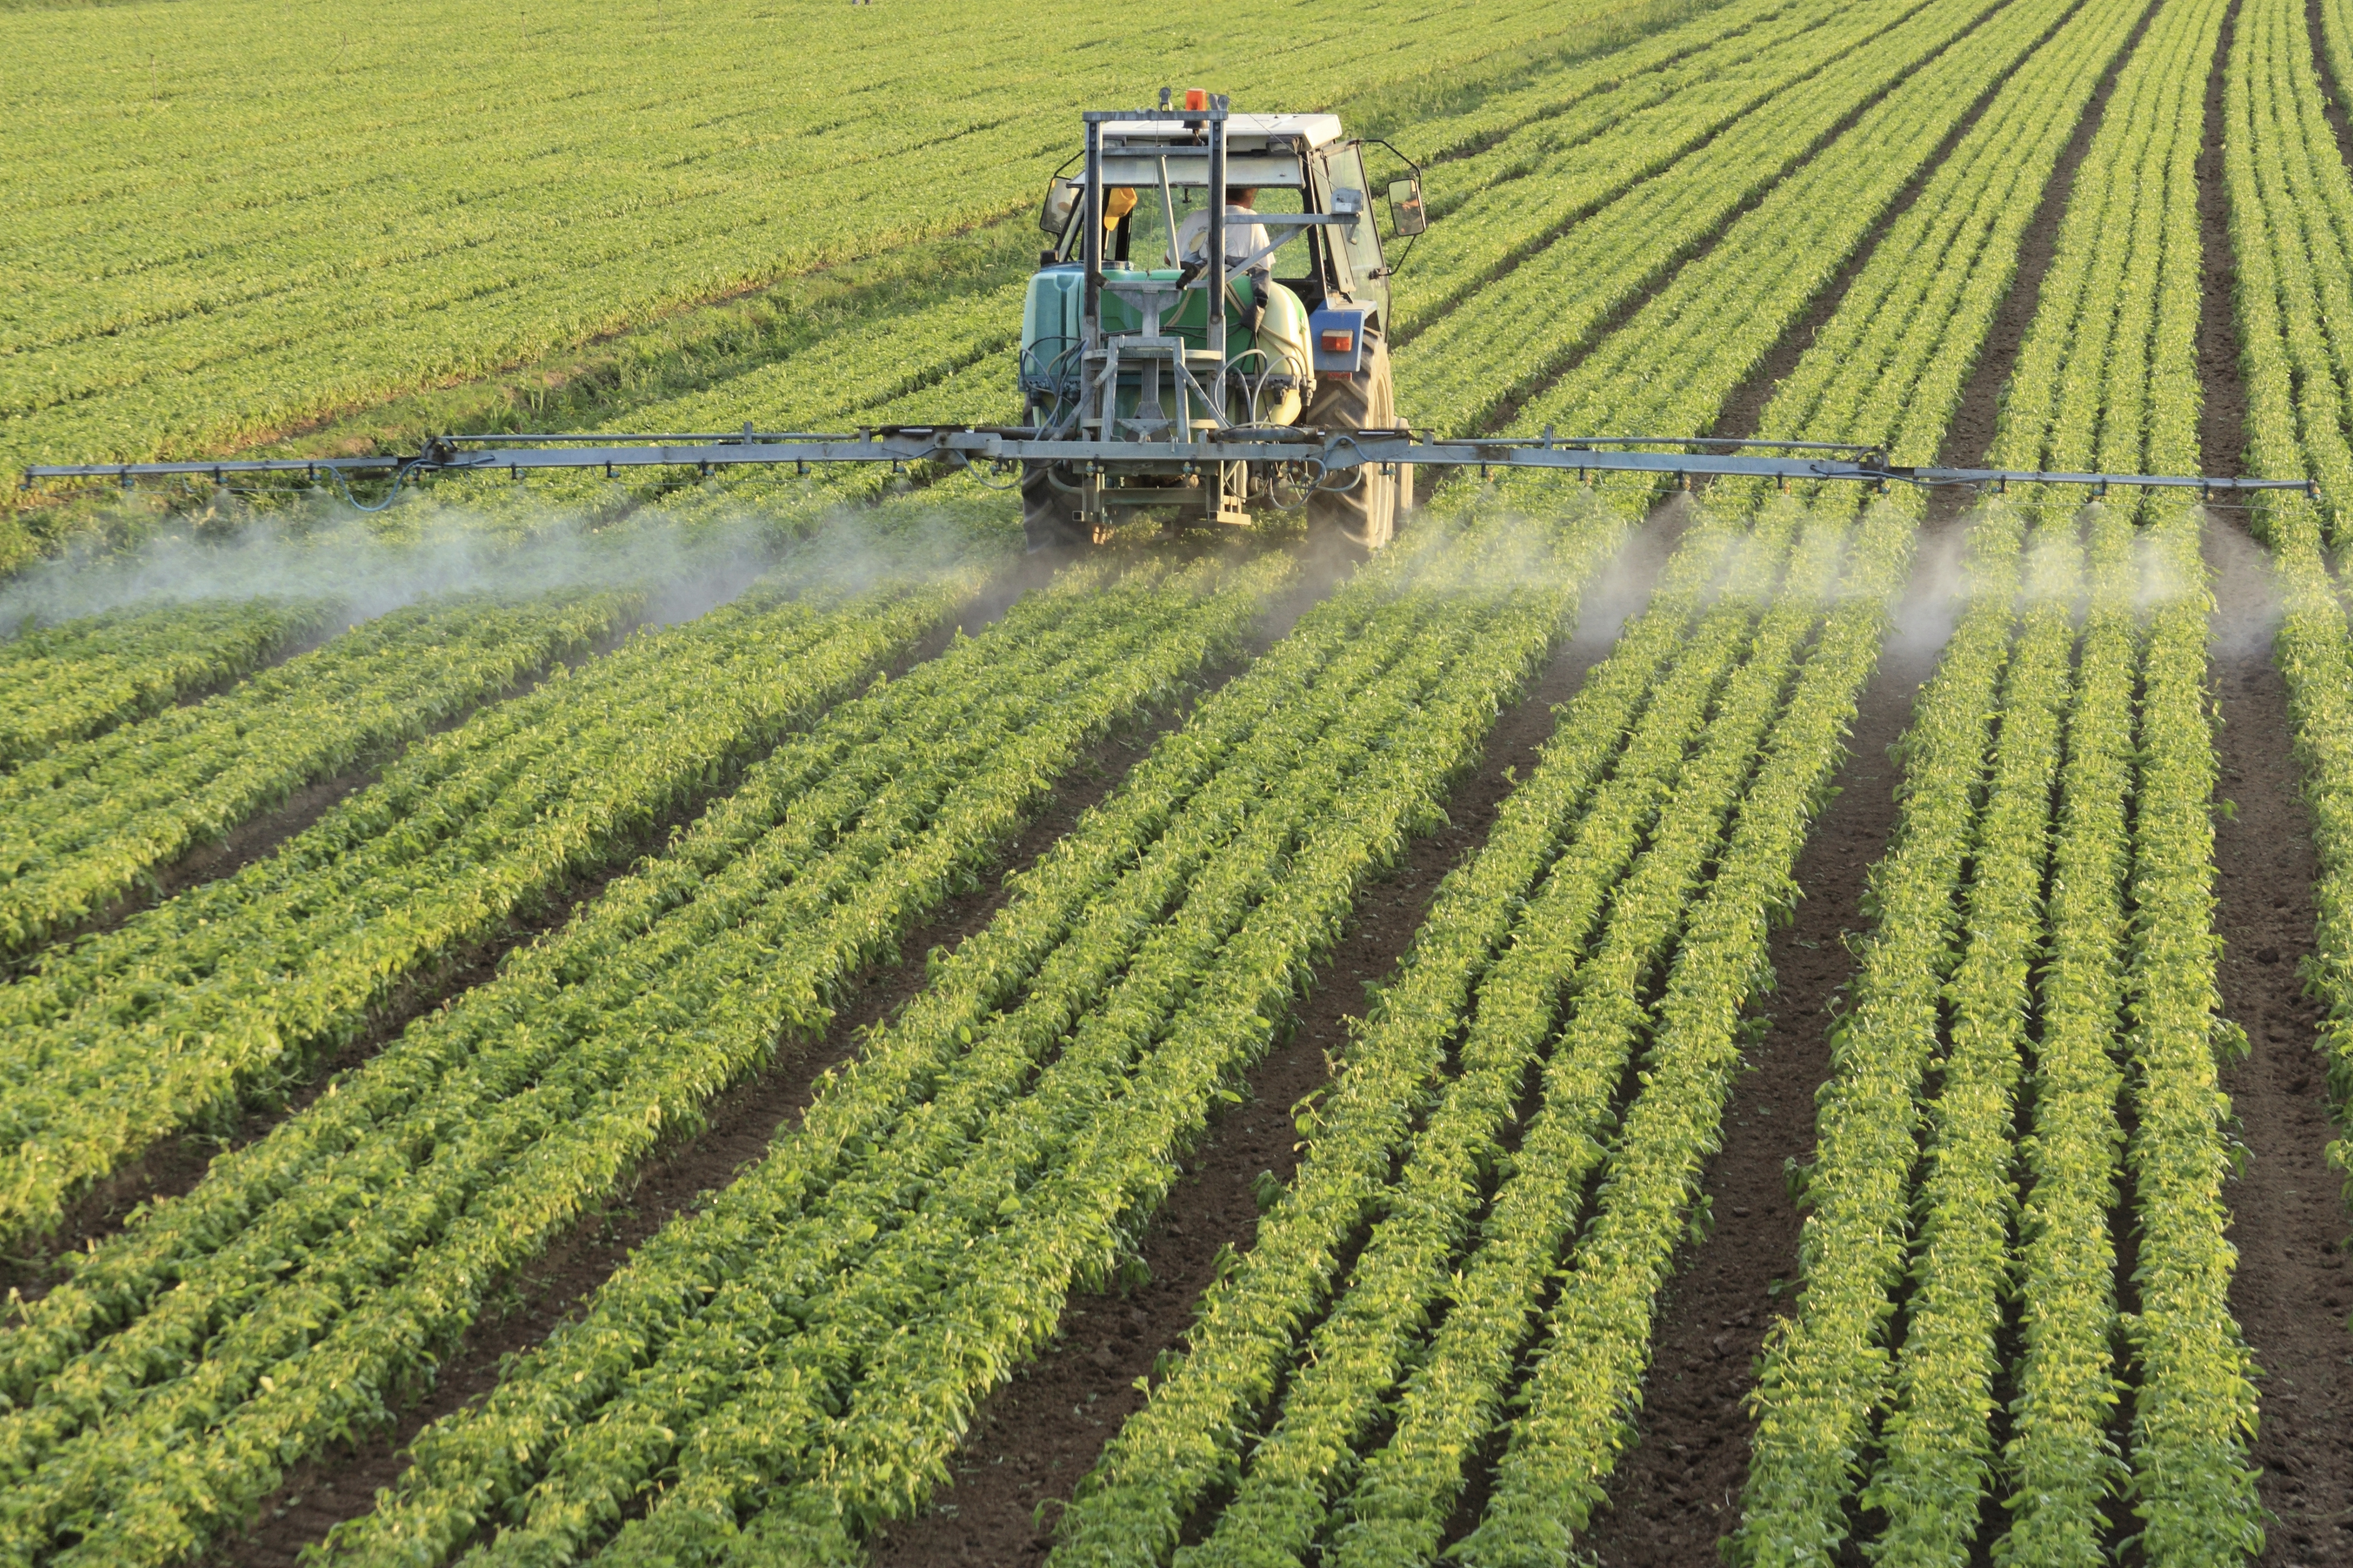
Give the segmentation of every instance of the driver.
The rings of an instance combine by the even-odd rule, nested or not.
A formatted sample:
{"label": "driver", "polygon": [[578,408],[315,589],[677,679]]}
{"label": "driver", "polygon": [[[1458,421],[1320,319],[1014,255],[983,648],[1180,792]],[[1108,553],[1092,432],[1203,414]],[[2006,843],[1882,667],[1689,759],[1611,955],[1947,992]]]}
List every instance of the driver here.
{"label": "driver", "polygon": [[[1258,194],[1257,188],[1228,186],[1226,193],[1225,251],[1229,267],[1250,257],[1269,243],[1266,226],[1250,221]],[[1189,215],[1180,223],[1176,236],[1176,248],[1180,263],[1189,263],[1202,259],[1210,214],[1205,209]],[[1251,268],[1253,274],[1266,270],[1269,258],[1262,256]]]}
{"label": "driver", "polygon": [[[1251,289],[1250,302],[1241,317],[1245,329],[1255,333],[1261,324],[1271,289],[1271,255],[1259,254],[1269,243],[1266,226],[1251,221],[1258,193],[1256,187],[1226,187],[1225,260],[1229,268],[1238,262],[1250,261],[1246,275]],[[1206,208],[1187,216],[1177,227],[1176,248],[1182,262],[1188,265],[1202,260],[1206,248],[1209,215]],[[1240,297],[1229,294],[1237,309],[1243,309]]]}

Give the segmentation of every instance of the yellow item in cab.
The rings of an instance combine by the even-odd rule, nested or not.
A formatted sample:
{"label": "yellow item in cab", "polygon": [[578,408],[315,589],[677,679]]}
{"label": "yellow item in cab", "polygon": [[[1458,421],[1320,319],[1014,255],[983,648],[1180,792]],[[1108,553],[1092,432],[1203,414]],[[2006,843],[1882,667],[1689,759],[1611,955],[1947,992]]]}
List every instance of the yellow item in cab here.
{"label": "yellow item in cab", "polygon": [[1107,229],[1115,227],[1118,222],[1131,214],[1136,204],[1136,194],[1133,187],[1113,187],[1106,190],[1103,212],[1103,226]]}

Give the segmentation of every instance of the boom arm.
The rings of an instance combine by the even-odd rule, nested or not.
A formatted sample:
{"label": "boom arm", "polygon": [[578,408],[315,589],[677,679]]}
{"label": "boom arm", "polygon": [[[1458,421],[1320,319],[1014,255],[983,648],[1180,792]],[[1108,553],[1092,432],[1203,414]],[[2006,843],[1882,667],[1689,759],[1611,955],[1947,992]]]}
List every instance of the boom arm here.
{"label": "boom arm", "polygon": [[1403,429],[1333,434],[1286,426],[1243,429],[1217,440],[1172,443],[1047,438],[1039,429],[1016,426],[884,426],[844,434],[762,433],[748,424],[737,432],[643,435],[496,435],[433,437],[417,454],[329,458],[264,458],[32,466],[24,470],[24,485],[70,479],[112,479],[127,487],[149,478],[290,475],[391,478],[396,486],[417,477],[446,473],[522,474],[537,469],[693,467],[704,474],[722,467],[848,463],[940,464],[957,469],[979,466],[1012,472],[1024,461],[1110,468],[1148,460],[1155,466],[1252,462],[1286,466],[1308,484],[1332,484],[1354,469],[1374,464],[1493,469],[1645,473],[1680,482],[1701,477],[1753,478],[1787,483],[1824,481],[2000,488],[2021,484],[2192,489],[2201,496],[2271,489],[2316,493],[2311,480],[1952,468],[1890,464],[1881,449],[1858,446],[1705,437],[1613,437],[1439,440]]}

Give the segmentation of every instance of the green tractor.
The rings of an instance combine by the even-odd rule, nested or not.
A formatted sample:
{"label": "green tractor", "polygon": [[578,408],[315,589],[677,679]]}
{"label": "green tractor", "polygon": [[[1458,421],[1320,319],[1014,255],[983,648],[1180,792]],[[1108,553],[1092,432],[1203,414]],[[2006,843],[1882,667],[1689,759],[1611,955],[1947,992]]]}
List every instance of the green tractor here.
{"label": "green tractor", "polygon": [[[1089,545],[1134,509],[1166,509],[1175,523],[1250,524],[1252,508],[1305,510],[1309,531],[1368,552],[1388,543],[1413,498],[1409,466],[1372,462],[1331,474],[1305,453],[1313,438],[1401,432],[1387,342],[1392,264],[1384,255],[1364,151],[1332,114],[1230,114],[1223,98],[1192,90],[1176,109],[1164,89],[1159,110],[1086,112],[1082,173],[1050,181],[1039,226],[1053,238],[1029,286],[1019,351],[1025,426],[1043,440],[1087,444],[1098,457],[1022,464],[1025,533],[1032,550]],[[1392,235],[1409,239],[1425,228],[1419,169],[1397,153],[1409,173],[1386,187]],[[1296,461],[1198,460],[1176,447],[1248,441],[1293,443]]]}

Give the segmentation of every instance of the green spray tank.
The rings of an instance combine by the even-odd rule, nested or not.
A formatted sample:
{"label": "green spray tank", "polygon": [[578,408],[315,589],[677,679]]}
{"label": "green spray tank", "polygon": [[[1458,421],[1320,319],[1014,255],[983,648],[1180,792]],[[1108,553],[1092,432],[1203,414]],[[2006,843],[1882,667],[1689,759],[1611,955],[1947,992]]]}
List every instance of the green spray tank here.
{"label": "green spray tank", "polygon": [[[1306,307],[1293,289],[1270,279],[1245,276],[1229,286],[1229,333],[1215,381],[1227,391],[1221,421],[1201,408],[1188,423],[1195,433],[1232,426],[1293,426],[1315,391]],[[1022,390],[1060,402],[1076,398],[1076,356],[1069,351],[1081,342],[1085,275],[1080,263],[1059,263],[1038,269],[1029,281],[1020,342]],[[1173,319],[1150,322],[1140,294],[1114,289],[1103,298],[1103,317],[1105,332],[1142,338],[1152,326],[1176,336],[1191,354],[1208,353],[1208,300],[1203,289],[1183,290]],[[1155,363],[1134,358],[1121,371],[1114,416],[1125,428],[1163,428],[1154,421],[1170,416],[1158,411],[1140,419],[1138,408],[1156,409],[1162,387]],[[1122,284],[1134,280],[1176,286],[1184,275],[1181,268],[1139,269],[1127,263],[1107,263],[1104,279]]]}

